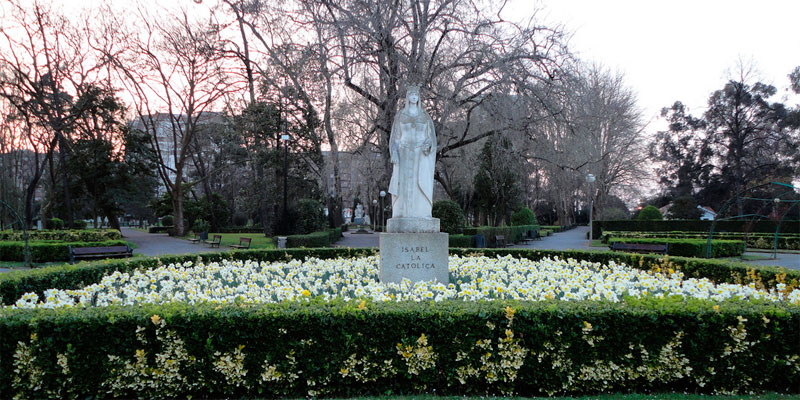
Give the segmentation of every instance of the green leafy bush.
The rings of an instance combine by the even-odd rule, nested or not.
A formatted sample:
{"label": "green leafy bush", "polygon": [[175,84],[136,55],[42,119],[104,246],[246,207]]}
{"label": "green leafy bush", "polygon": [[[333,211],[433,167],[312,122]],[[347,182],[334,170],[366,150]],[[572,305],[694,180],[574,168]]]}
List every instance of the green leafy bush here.
{"label": "green leafy bush", "polygon": [[[114,241],[88,242],[29,242],[29,246],[31,251],[31,261],[36,262],[44,262],[65,261],[69,261],[69,245],[74,248],[81,247],[120,246],[128,245],[126,241],[116,240]],[[20,242],[0,241],[0,261],[24,261],[24,242]]]}
{"label": "green leafy bush", "polygon": [[164,226],[170,226],[174,225],[174,217],[171,215],[167,215],[161,218],[161,224]]}
{"label": "green leafy bush", "polygon": [[663,220],[663,217],[659,209],[652,205],[648,205],[641,210],[637,216],[637,220]]}
{"label": "green leafy bush", "polygon": [[262,226],[239,227],[233,226],[235,227],[226,227],[218,229],[216,233],[263,233],[264,231]]}
{"label": "green leafy bush", "polygon": [[[90,242],[113,240],[120,240],[122,236],[119,230],[33,230],[28,232],[29,241],[52,241],[75,242],[81,241]],[[23,231],[0,231],[0,241],[23,241]]]}
{"label": "green leafy bush", "polygon": [[325,218],[322,205],[317,201],[310,199],[300,199],[295,207],[296,223],[294,227],[294,231],[299,234],[308,234],[324,230],[327,226],[327,222]]}
{"label": "green leafy bush", "polygon": [[[661,244],[668,243],[668,254],[672,256],[695,257],[705,257],[707,246],[707,240],[699,239],[683,239],[661,238],[610,238],[608,241],[610,246],[617,242],[626,243]],[[741,255],[744,251],[744,242],[733,240],[712,240],[712,248],[711,257],[715,258],[724,257],[732,257]]]}
{"label": "green leafy bush", "polygon": [[176,227],[169,225],[171,226],[152,226],[148,228],[148,233],[154,233],[152,234],[159,233],[167,233],[174,230],[175,228]]}
{"label": "green leafy bush", "polygon": [[[603,231],[638,231],[643,232],[648,231],[652,232],[679,231],[698,231],[709,232],[714,221],[702,220],[682,220],[648,221],[632,220],[610,221],[594,220],[593,225],[593,237],[601,237]],[[734,220],[724,220],[715,222],[715,232],[751,232],[774,233],[778,227],[778,222],[769,220],[750,221]],[[784,221],[780,226],[780,234],[800,234],[800,221]]]}
{"label": "green leafy bush", "polygon": [[194,221],[192,225],[191,230],[196,233],[207,232],[205,233],[209,232],[210,226],[210,224],[206,221],[202,219],[199,219]]}
{"label": "green leafy bush", "polygon": [[49,230],[59,230],[64,228],[64,221],[59,218],[56,217],[45,220],[45,228]]}
{"label": "green leafy bush", "polygon": [[469,235],[451,234],[449,236],[449,247],[455,247],[468,248],[473,246],[473,236]]}
{"label": "green leafy bush", "polygon": [[314,232],[309,234],[299,235],[293,235],[287,236],[287,247],[293,248],[298,247],[314,248],[315,247],[328,247],[331,242],[331,233],[324,231],[319,232]]}
{"label": "green leafy bush", "polygon": [[86,229],[87,227],[87,222],[83,220],[75,220],[74,219],[72,228],[75,229]]}
{"label": "green leafy bush", "polygon": [[511,226],[528,225],[536,225],[539,224],[533,211],[526,207],[525,207],[511,214]]}
{"label": "green leafy bush", "polygon": [[685,300],[678,298],[636,300],[631,297],[620,303],[579,301],[407,302],[291,302],[252,306],[203,304],[49,310],[1,310],[0,317],[0,397],[7,398],[187,398],[263,398],[340,397],[393,394],[484,395],[523,396],[609,392],[653,392],[657,391],[746,393],[752,391],[798,392],[800,376],[796,373],[800,356],[800,308],[755,302]]}
{"label": "green leafy bush", "polygon": [[452,234],[457,234],[461,233],[465,224],[465,218],[462,210],[459,204],[451,200],[441,200],[433,203],[432,210],[432,217],[440,219],[440,228],[442,232],[446,232]]}

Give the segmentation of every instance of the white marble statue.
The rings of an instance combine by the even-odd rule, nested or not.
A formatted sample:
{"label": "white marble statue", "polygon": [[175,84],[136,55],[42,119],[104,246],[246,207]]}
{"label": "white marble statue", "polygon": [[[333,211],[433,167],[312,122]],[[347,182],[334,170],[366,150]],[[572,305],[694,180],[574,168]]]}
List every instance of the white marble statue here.
{"label": "white marble statue", "polygon": [[389,189],[392,196],[392,218],[431,218],[435,156],[437,148],[436,137],[432,120],[428,113],[421,106],[419,87],[411,84],[407,91],[405,107],[396,115],[392,127],[389,145],[391,161],[393,168]]}

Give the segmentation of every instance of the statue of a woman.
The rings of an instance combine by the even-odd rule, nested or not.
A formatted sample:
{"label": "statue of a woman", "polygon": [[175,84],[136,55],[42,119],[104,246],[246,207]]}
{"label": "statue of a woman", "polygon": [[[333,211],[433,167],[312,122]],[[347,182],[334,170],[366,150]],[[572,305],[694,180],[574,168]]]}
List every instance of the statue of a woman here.
{"label": "statue of a woman", "polygon": [[405,107],[396,115],[392,127],[389,145],[391,161],[393,168],[389,190],[392,195],[392,218],[431,218],[433,187],[433,181],[437,143],[432,120],[427,112],[421,107],[419,87],[411,84],[407,91]]}

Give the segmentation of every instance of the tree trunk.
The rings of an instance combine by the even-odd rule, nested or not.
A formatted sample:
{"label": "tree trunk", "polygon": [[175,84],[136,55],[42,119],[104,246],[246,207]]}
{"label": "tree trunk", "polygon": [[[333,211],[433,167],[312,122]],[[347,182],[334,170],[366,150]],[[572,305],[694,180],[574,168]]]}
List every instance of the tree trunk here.
{"label": "tree trunk", "polygon": [[181,168],[177,168],[175,182],[173,188],[172,197],[174,228],[176,236],[182,236],[185,234],[184,229],[184,206],[183,197],[182,174]]}

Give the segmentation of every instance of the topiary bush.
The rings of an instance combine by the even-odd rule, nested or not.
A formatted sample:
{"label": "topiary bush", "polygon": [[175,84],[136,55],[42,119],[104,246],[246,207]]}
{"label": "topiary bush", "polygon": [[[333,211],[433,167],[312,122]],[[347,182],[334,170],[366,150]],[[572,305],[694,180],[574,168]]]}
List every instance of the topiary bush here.
{"label": "topiary bush", "polygon": [[461,207],[455,202],[451,200],[442,200],[434,202],[432,209],[432,217],[440,219],[440,228],[442,232],[446,232],[452,234],[457,234],[461,233],[465,224],[465,218]]}
{"label": "topiary bush", "polygon": [[659,209],[652,205],[648,205],[641,210],[637,216],[637,220],[663,220],[663,216],[659,210]]}
{"label": "topiary bush", "polygon": [[296,222],[294,228],[294,232],[298,234],[309,234],[314,232],[321,231],[327,228],[327,223],[325,219],[322,205],[318,201],[311,199],[300,199],[295,208]]}
{"label": "topiary bush", "polygon": [[51,230],[60,230],[64,228],[64,222],[61,218],[53,217],[55,218],[47,219],[45,222],[45,228]]}
{"label": "topiary bush", "polygon": [[174,217],[171,215],[167,215],[161,218],[161,224],[164,226],[173,226],[174,224]]}
{"label": "topiary bush", "polygon": [[539,224],[533,211],[526,207],[525,207],[511,214],[511,226],[528,225],[536,225]]}

